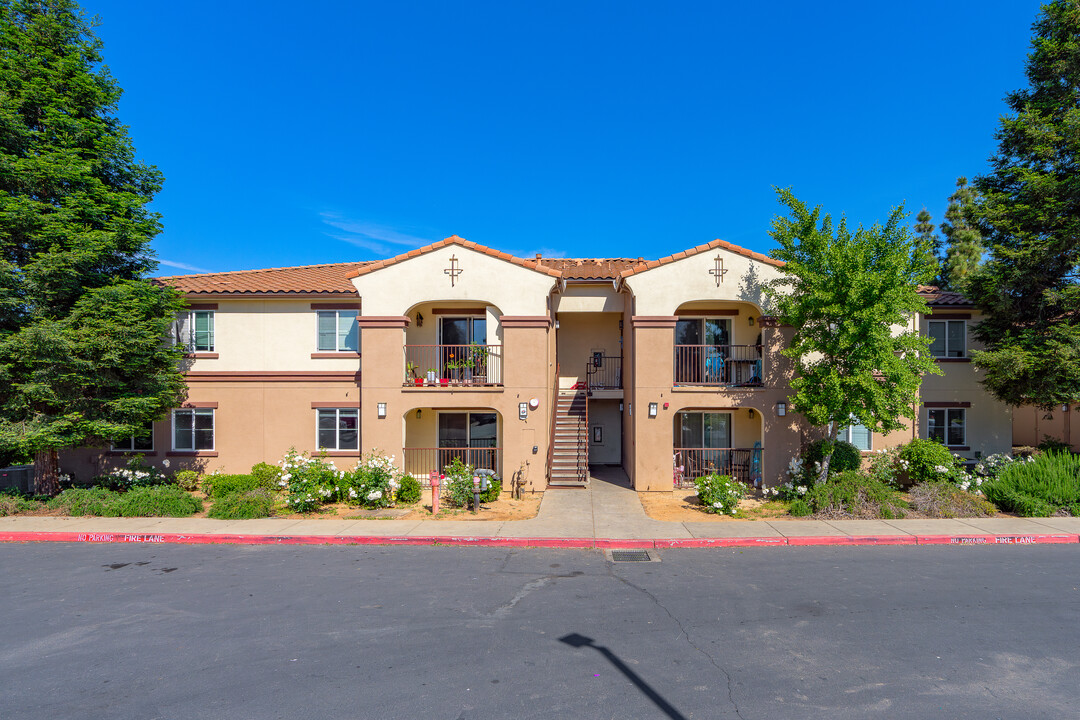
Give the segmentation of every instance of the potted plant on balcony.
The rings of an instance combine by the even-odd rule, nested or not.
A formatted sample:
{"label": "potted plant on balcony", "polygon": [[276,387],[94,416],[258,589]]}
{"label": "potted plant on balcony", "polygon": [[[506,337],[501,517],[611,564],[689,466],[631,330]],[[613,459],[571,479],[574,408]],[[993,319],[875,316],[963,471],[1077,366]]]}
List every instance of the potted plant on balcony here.
{"label": "potted plant on balcony", "polygon": [[428,384],[432,385],[436,384],[437,377],[436,368],[428,368],[426,372],[426,379]]}
{"label": "potted plant on balcony", "polygon": [[422,386],[424,381],[425,380],[417,375],[417,366],[411,362],[407,362],[406,367],[408,373],[416,386]]}

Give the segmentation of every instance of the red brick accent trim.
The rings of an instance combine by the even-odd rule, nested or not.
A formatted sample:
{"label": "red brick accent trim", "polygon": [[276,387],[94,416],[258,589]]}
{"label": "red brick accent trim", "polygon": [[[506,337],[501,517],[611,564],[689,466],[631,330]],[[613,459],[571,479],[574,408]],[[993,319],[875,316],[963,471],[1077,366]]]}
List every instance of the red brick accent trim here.
{"label": "red brick accent trim", "polygon": [[189,401],[184,403],[180,406],[183,408],[194,408],[215,409],[219,407],[219,402],[214,402]]}
{"label": "red brick accent trim", "polygon": [[962,402],[944,401],[936,401],[932,402],[924,402],[922,406],[929,408],[971,408],[971,403],[966,401]]}
{"label": "red brick accent trim", "polygon": [[156,457],[159,453],[156,451],[134,450],[110,450],[103,453],[107,456],[130,456],[135,454],[139,454],[148,457]]}
{"label": "red brick accent trim", "polygon": [[341,458],[350,457],[359,459],[360,455],[359,450],[321,450],[320,453],[328,457],[334,457]]}
{"label": "red brick accent trim", "polygon": [[219,353],[215,352],[197,352],[195,353],[188,353],[184,354],[184,358],[189,359],[219,359]]}
{"label": "red brick accent trim", "polygon": [[758,320],[758,325],[761,327],[781,327],[780,319],[774,316],[761,315]]}
{"label": "red brick accent trim", "polygon": [[510,316],[504,315],[500,317],[500,322],[504,328],[531,328],[535,327],[550,328],[552,324],[552,320],[550,316],[546,315],[528,316]]}
{"label": "red brick accent trim", "polygon": [[354,302],[330,303],[312,302],[309,307],[313,310],[359,310],[361,306],[360,301]]}
{"label": "red brick accent trim", "polygon": [[340,352],[314,352],[310,354],[311,359],[357,359],[361,357],[361,354],[357,352],[345,351]]}
{"label": "red brick accent trim", "polygon": [[675,328],[678,317],[674,316],[638,316],[636,315],[631,318],[632,323],[635,328]]}
{"label": "red brick accent trim", "polygon": [[218,457],[219,455],[218,451],[198,450],[200,451],[169,451],[165,453],[167,457]]}
{"label": "red brick accent trim", "polygon": [[369,263],[347,274],[347,278],[354,278],[429,252],[451,245],[455,245],[476,251],[555,278],[562,278],[562,273],[556,270],[545,267],[537,262],[516,257],[478,244],[454,235],[438,242],[422,247],[392,258]]}
{"label": "red brick accent trim", "polygon": [[193,371],[184,374],[187,381],[201,382],[341,382],[360,383],[360,372],[338,371]]}
{"label": "red brick accent trim", "polygon": [[194,304],[189,304],[187,307],[188,310],[202,311],[209,310],[218,310],[218,303],[198,303]]}
{"label": "red brick accent trim", "polygon": [[957,319],[971,319],[972,315],[970,312],[961,313],[959,312],[954,312],[948,309],[939,309],[931,308],[927,315],[931,319],[940,320]]}
{"label": "red brick accent trim", "polygon": [[432,315],[458,315],[462,316],[479,315],[486,315],[486,307],[464,307],[462,308],[434,308],[430,311]]}
{"label": "red brick accent trim", "polygon": [[311,409],[356,409],[360,404],[356,401],[332,401],[311,401]]}
{"label": "red brick accent trim", "polygon": [[408,316],[358,316],[358,326],[361,328],[403,328],[408,327],[411,321]]}

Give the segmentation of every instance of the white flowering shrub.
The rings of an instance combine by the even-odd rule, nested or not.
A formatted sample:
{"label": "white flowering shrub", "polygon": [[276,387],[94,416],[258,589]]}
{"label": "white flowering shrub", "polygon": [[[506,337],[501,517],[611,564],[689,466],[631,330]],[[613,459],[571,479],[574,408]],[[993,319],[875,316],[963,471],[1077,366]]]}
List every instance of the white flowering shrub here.
{"label": "white flowering shrub", "polygon": [[290,449],[280,464],[281,470],[279,485],[287,491],[286,507],[295,512],[310,512],[325,503],[337,500],[340,493],[341,481],[345,475],[344,471],[339,471],[332,462],[322,458],[313,458]]}
{"label": "white flowering shrub", "polygon": [[695,479],[696,491],[699,501],[706,512],[724,515],[736,516],[738,501],[745,497],[746,487],[741,483],[730,476],[712,474]]}
{"label": "white flowering shrub", "polygon": [[352,471],[345,474],[341,484],[341,499],[351,504],[361,505],[368,508],[381,508],[393,505],[402,480],[402,473],[394,464],[394,457],[373,452],[360,460]]}
{"label": "white flowering shrub", "polygon": [[140,453],[129,457],[126,468],[112,470],[94,478],[93,485],[104,487],[115,490],[125,491],[137,487],[144,487],[168,484],[173,481],[158,469],[143,462],[143,457]]}

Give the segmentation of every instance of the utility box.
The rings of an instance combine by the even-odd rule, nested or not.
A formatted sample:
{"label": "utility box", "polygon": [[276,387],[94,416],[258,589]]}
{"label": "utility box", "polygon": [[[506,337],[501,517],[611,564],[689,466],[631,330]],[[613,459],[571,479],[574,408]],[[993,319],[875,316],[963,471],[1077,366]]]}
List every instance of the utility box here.
{"label": "utility box", "polygon": [[0,468],[0,490],[13,489],[26,494],[32,494],[34,485],[34,465],[18,465]]}

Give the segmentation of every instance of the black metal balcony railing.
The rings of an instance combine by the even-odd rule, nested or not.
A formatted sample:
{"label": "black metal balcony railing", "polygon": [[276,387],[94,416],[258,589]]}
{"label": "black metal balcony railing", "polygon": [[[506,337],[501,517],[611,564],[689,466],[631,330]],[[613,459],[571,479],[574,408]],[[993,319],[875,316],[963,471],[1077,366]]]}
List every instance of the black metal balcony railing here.
{"label": "black metal balcony railing", "polygon": [[674,385],[693,385],[754,387],[763,385],[763,354],[761,346],[751,345],[676,345],[674,351]]}
{"label": "black metal balcony railing", "polygon": [[711,474],[728,475],[748,485],[752,485],[761,478],[762,448],[674,448],[674,481],[676,487],[694,487],[694,479]]}
{"label": "black metal balcony railing", "polygon": [[610,356],[597,354],[587,363],[586,370],[587,381],[589,390],[610,390],[623,388],[622,367],[622,356]]}
{"label": "black metal balcony railing", "polygon": [[456,458],[476,469],[487,469],[499,474],[501,465],[501,447],[423,448],[412,447],[403,449],[405,472],[411,474],[425,487],[430,485],[429,473],[433,472],[444,473],[446,467]]}
{"label": "black metal balcony railing", "polygon": [[501,345],[487,345],[472,344],[468,345],[404,345],[405,373],[404,385],[445,386],[489,386],[502,384]]}

